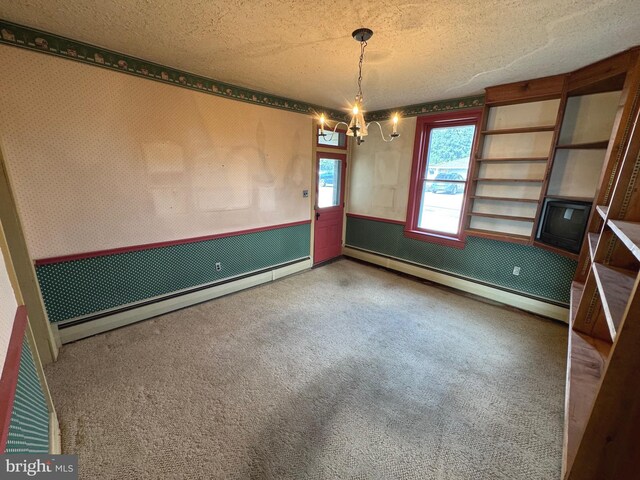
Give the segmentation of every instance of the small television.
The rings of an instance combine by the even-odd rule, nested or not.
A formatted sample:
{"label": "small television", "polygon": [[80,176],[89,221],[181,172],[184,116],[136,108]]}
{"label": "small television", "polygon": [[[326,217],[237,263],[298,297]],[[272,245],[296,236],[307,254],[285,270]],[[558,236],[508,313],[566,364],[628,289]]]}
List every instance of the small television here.
{"label": "small television", "polygon": [[542,217],[537,234],[537,240],[544,243],[578,254],[581,248],[591,208],[591,203],[569,201],[554,199],[546,199],[542,213]]}

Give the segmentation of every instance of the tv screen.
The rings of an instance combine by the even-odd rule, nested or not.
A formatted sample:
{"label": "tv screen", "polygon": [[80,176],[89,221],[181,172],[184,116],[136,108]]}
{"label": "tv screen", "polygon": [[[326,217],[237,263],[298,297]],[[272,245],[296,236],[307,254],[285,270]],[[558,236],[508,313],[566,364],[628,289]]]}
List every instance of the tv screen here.
{"label": "tv screen", "polygon": [[538,239],[543,242],[575,253],[579,252],[581,247],[591,207],[591,203],[579,202],[571,202],[548,200],[543,211],[543,218],[538,235]]}

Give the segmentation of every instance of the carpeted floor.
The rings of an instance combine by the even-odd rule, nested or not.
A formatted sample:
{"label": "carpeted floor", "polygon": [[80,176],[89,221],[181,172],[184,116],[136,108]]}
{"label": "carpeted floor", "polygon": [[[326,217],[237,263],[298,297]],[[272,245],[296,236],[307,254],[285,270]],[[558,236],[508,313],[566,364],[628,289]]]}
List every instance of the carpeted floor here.
{"label": "carpeted floor", "polygon": [[81,479],[455,479],[553,480],[560,475],[567,328],[560,324],[488,304],[359,263],[342,260],[322,268],[64,346],[58,362],[45,368],[61,424],[64,453],[79,453]]}

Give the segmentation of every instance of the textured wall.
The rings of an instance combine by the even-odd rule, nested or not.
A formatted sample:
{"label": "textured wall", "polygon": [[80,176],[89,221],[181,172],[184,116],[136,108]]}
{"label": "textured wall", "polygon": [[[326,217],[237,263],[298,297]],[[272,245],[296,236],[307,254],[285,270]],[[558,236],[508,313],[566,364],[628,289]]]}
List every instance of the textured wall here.
{"label": "textured wall", "polygon": [[6,87],[0,90],[0,139],[32,257],[41,258],[227,232],[309,219],[310,201],[302,196],[302,190],[311,188],[311,118],[304,115],[239,102],[7,46],[0,46],[0,62]]}
{"label": "textured wall", "polygon": [[[475,280],[518,293],[522,293],[542,299],[565,304],[569,302],[570,286],[576,267],[576,262],[565,257],[539,248],[468,236],[465,248],[460,250],[433,243],[410,239],[403,235],[403,225],[358,218],[347,217],[346,245],[390,256]],[[513,266],[521,266],[520,276],[513,276]]]}
{"label": "textured wall", "polygon": [[[399,128],[401,136],[389,143],[382,141],[376,125],[371,125],[365,143],[355,147],[351,163],[348,212],[396,220],[405,220],[410,179],[416,122],[416,117],[402,119]],[[384,122],[383,126],[385,133],[392,131],[388,122]]]}
{"label": "textured wall", "polygon": [[9,432],[5,452],[10,454],[25,453],[49,453],[49,413],[41,382],[35,367],[34,358],[26,336],[23,341],[20,363],[18,381],[11,418],[9,426]]}

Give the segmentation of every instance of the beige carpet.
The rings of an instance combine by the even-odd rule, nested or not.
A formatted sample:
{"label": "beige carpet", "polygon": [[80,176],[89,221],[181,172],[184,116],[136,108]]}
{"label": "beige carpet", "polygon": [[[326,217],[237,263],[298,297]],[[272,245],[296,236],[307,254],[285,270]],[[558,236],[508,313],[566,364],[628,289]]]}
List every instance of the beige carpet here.
{"label": "beige carpet", "polygon": [[64,453],[79,453],[81,479],[453,479],[556,480],[560,474],[566,338],[567,329],[561,324],[491,305],[362,264],[345,260],[270,284],[64,346],[58,362],[46,369],[61,424]]}

